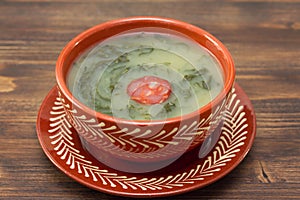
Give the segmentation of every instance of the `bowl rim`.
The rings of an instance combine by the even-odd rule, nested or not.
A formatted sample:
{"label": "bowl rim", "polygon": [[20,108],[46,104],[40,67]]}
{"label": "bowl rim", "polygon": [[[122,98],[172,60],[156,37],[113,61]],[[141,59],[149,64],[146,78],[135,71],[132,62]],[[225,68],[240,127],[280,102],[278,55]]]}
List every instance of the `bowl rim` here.
{"label": "bowl rim", "polygon": [[[196,116],[207,111],[217,105],[223,100],[224,100],[233,87],[235,79],[235,69],[233,60],[231,55],[227,48],[216,37],[204,30],[198,27],[188,23],[174,19],[154,16],[137,16],[133,17],[121,18],[108,21],[105,22],[92,27],[82,32],[72,39],[64,48],[61,52],[57,60],[56,65],[55,72],[57,84],[60,90],[68,100],[78,108],[91,116],[94,116],[98,119],[104,119],[112,123],[119,123],[136,125],[141,126],[145,126],[159,124],[165,124],[174,123],[191,119]],[[168,25],[170,25],[184,29],[188,31],[192,34],[201,35],[212,42],[216,46],[218,46],[218,50],[221,50],[228,63],[227,69],[228,71],[228,78],[224,80],[224,86],[220,93],[208,103],[193,112],[175,117],[158,120],[134,120],[119,118],[98,112],[80,102],[77,98],[74,97],[69,89],[68,89],[63,71],[64,62],[68,56],[78,44],[99,31],[107,30],[117,25],[121,25],[135,23],[140,23],[142,22],[153,23],[153,27],[166,28],[172,30]],[[169,27],[154,26],[159,23]],[[132,29],[129,28],[127,31]]]}

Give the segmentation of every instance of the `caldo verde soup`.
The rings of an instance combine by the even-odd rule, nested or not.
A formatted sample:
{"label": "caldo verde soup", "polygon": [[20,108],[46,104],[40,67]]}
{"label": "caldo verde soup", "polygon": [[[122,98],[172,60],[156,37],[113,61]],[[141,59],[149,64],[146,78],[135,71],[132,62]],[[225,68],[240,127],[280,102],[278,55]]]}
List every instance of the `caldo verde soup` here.
{"label": "caldo verde soup", "polygon": [[220,92],[223,86],[223,81],[218,62],[207,50],[189,39],[181,36],[163,33],[147,32],[136,32],[132,33],[122,34],[110,38],[98,44],[82,54],[75,61],[68,75],[67,82],[69,89],[77,99],[89,107],[99,112],[120,118],[136,120],[156,120],[174,117],[186,114],[195,111],[209,102]]}

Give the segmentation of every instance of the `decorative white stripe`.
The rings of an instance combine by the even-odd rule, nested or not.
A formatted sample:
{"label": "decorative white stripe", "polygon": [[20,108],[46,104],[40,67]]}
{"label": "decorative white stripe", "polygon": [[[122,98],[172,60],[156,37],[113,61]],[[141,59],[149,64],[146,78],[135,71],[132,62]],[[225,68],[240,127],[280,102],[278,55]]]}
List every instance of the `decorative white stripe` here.
{"label": "decorative white stripe", "polygon": [[[125,176],[112,173],[105,169],[101,169],[91,161],[85,158],[81,153],[74,145],[72,141],[74,136],[70,129],[70,125],[66,119],[66,114],[61,112],[64,108],[58,106],[62,102],[60,98],[55,101],[51,114],[50,124],[48,132],[54,150],[59,157],[73,170],[77,170],[77,174],[83,174],[88,179],[92,179],[94,182],[114,188],[118,186],[122,187],[125,190],[140,190],[145,191],[149,190],[153,191],[165,189],[171,189],[181,187],[195,183],[197,181],[202,181],[220,171],[222,167],[223,167],[234,158],[244,144],[248,134],[247,129],[248,124],[240,102],[235,93],[234,92],[227,104],[227,110],[223,113],[225,116],[220,138],[217,144],[214,148],[211,156],[206,157],[201,166],[200,164],[199,164],[187,172],[179,173],[175,175],[164,176],[150,179]],[[189,130],[200,125],[193,123],[190,127],[184,126],[180,131]],[[167,142],[165,141],[159,141],[162,143],[156,143],[159,146]],[[129,134],[134,134],[140,130],[134,130]],[[117,141],[115,137],[107,138],[111,140]],[[162,130],[159,134],[164,135],[166,131]],[[98,127],[104,127],[104,125],[99,122]],[[150,134],[150,132],[144,132],[144,135]],[[177,131],[177,129],[173,129],[171,132]],[[151,143],[148,139],[144,141]],[[107,145],[111,145],[113,144],[108,142]],[[85,127],[86,130],[90,128]],[[165,135],[171,135],[170,133]],[[74,119],[74,121],[79,119]],[[120,132],[115,132],[116,134]]]}

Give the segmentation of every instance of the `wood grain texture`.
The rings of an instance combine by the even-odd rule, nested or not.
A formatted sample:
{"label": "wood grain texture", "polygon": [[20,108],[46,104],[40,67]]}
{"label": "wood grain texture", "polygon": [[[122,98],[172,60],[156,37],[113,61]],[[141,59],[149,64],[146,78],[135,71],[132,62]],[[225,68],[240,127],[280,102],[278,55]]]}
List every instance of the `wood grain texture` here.
{"label": "wood grain texture", "polygon": [[237,73],[237,81],[252,101],[257,115],[257,136],[252,149],[243,162],[231,173],[217,182],[205,188],[174,197],[160,199],[300,199],[300,84],[300,1],[256,0],[199,1],[195,0],[124,0],[85,0],[0,0],[0,148],[0,199],[126,199],[105,194],[89,189],[70,179],[56,168],[44,154],[39,144],[35,130],[37,112],[42,101],[48,92],[55,84],[55,62],[62,48],[75,36],[84,30],[102,22],[116,18],[140,15],[154,15],[179,19],[203,28],[217,37],[227,46],[235,61]]}

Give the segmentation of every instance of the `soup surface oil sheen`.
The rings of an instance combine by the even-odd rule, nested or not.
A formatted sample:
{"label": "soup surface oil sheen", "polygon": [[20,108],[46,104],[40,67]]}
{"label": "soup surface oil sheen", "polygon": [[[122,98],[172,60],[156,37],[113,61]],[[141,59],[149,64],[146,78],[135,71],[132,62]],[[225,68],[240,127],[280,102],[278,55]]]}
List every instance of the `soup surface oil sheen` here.
{"label": "soup surface oil sheen", "polygon": [[223,87],[223,80],[219,65],[216,59],[206,49],[187,38],[171,34],[151,32],[136,32],[132,33],[122,34],[107,39],[91,48],[78,57],[73,64],[67,78],[68,87],[74,96],[85,105],[99,112],[120,118],[132,120],[158,120],[180,116],[195,111],[208,103],[219,94]]}

